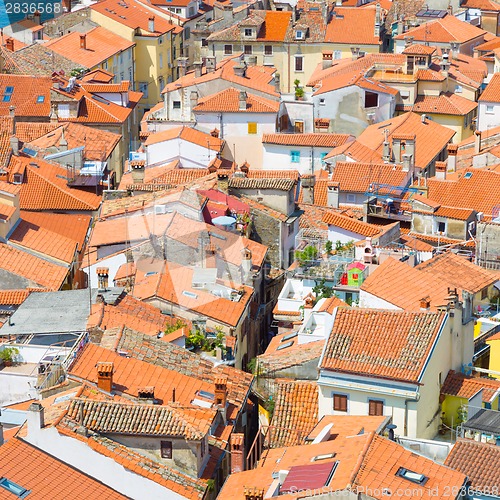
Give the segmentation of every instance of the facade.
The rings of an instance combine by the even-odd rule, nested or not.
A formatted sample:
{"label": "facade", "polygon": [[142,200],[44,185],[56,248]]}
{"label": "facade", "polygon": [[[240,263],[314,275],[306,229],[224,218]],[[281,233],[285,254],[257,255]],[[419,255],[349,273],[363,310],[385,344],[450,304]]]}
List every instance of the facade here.
{"label": "facade", "polygon": [[488,134],[489,130],[500,125],[499,115],[500,111],[500,75],[494,74],[478,101],[479,108],[478,109],[478,117],[477,130],[486,134]]}

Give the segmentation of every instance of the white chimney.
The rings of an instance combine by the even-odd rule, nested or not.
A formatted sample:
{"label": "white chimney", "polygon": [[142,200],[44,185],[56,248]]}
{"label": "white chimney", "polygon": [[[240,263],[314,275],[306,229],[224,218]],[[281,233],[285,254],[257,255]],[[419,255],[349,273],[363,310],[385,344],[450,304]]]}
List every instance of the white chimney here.
{"label": "white chimney", "polygon": [[148,20],[148,31],[152,33],[156,32],[155,31],[155,18],[154,16],[150,16]]}
{"label": "white chimney", "polygon": [[28,436],[35,435],[44,427],[44,408],[41,403],[35,402],[30,405],[27,412]]}
{"label": "white chimney", "polygon": [[455,172],[456,170],[457,156],[458,146],[454,144],[448,144],[447,148],[448,154],[447,162],[448,160],[447,170],[450,172]]}
{"label": "white chimney", "polygon": [[239,94],[239,110],[242,111],[246,110],[247,108],[247,93],[244,91],[240,91]]}
{"label": "white chimney", "polygon": [[403,154],[402,157],[402,171],[407,172],[409,172],[411,167],[412,159],[412,155],[408,154]]}

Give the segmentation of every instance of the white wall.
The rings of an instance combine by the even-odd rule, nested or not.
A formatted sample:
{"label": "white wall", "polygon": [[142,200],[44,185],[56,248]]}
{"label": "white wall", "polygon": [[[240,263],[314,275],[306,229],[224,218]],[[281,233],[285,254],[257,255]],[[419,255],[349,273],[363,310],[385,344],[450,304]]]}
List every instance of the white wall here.
{"label": "white wall", "polygon": [[[281,145],[269,143],[263,143],[263,163],[265,169],[288,170],[298,170],[301,175],[308,174],[321,170],[324,164],[321,159],[321,154],[328,154],[332,148],[295,146],[289,145]],[[291,151],[300,151],[300,161],[297,163],[291,162]]]}
{"label": "white wall", "polygon": [[[118,270],[121,265],[126,263],[126,258],[125,251],[121,253],[117,254],[101,260],[98,262],[90,266],[90,272],[88,266],[82,268],[83,271],[90,275],[90,282],[91,288],[98,288],[98,280],[96,270],[99,267],[105,267],[109,268],[109,286],[113,286],[113,280]],[[85,266],[85,263],[82,264]]]}
{"label": "white wall", "polygon": [[[181,162],[183,168],[207,168],[208,164],[216,157],[216,151],[198,145],[178,138],[146,146],[147,165],[149,166],[157,164],[168,163],[178,158]],[[207,136],[207,145],[211,139]]]}
{"label": "white wall", "polygon": [[[479,102],[478,111],[478,125],[477,130],[482,131],[486,131],[490,128],[496,127],[500,125],[500,103]],[[487,111],[487,106],[493,106],[493,111]]]}
{"label": "white wall", "polygon": [[34,388],[37,383],[37,373],[35,370],[35,376],[29,376],[1,371],[0,374],[0,406],[30,399],[38,396],[37,392]]}
{"label": "white wall", "polygon": [[395,310],[400,310],[402,309],[389,302],[372,294],[365,291],[361,287],[359,294],[359,307],[364,308],[384,309]]}
{"label": "white wall", "polygon": [[345,230],[341,228],[332,225],[328,225],[328,239],[334,243],[339,240],[343,243],[347,243],[352,241],[357,242],[365,239],[365,237],[353,232]]}

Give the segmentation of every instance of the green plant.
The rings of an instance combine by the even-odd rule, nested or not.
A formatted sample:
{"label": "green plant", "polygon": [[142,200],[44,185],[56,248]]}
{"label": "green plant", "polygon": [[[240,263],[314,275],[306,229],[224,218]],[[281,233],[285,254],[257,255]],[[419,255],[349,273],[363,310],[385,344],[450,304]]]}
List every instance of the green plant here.
{"label": "green plant", "polygon": [[75,68],[71,70],[70,75],[73,77],[78,77],[84,73],[86,71],[82,68]]}
{"label": "green plant", "polygon": [[186,340],[186,347],[189,348],[191,347],[195,349],[200,349],[205,345],[206,339],[204,332],[197,328],[193,329],[195,330],[191,330]]}
{"label": "green plant", "polygon": [[302,98],[304,95],[304,90],[300,85],[300,80],[296,79],[294,82],[295,90],[295,97],[298,98]]}
{"label": "green plant", "polygon": [[11,363],[15,361],[20,352],[18,348],[14,347],[5,347],[4,349],[0,351],[0,359],[5,362],[9,362]]}
{"label": "green plant", "polygon": [[224,353],[226,349],[224,345],[225,335],[221,327],[216,327],[215,337],[211,337],[207,338],[205,332],[204,332],[198,328],[192,330],[186,340],[186,347],[189,348],[200,349],[206,352],[215,351],[216,348],[220,348]]}
{"label": "green plant", "polygon": [[295,256],[301,265],[308,263],[309,261],[313,261],[317,259],[318,255],[318,250],[315,246],[308,245],[302,251],[298,250],[295,252]]}
{"label": "green plant", "polygon": [[329,254],[331,253],[333,249],[333,245],[332,241],[328,240],[327,240],[325,244],[325,250],[327,254]]}
{"label": "green plant", "polygon": [[183,323],[180,319],[176,321],[175,324],[168,326],[164,331],[165,335],[167,335],[176,331],[185,326],[186,326],[185,323]]}
{"label": "green plant", "polygon": [[275,406],[275,401],[273,397],[271,396],[270,396],[264,405],[266,410],[269,412],[269,418],[271,419],[273,415]]}
{"label": "green plant", "polygon": [[337,246],[335,247],[337,252],[338,252],[342,251],[343,247],[343,245],[341,241],[339,240],[337,240],[335,245]]}
{"label": "green plant", "polygon": [[323,279],[313,288],[313,292],[315,293],[317,300],[321,299],[322,298],[329,298],[335,295],[333,289],[325,284],[325,280]]}

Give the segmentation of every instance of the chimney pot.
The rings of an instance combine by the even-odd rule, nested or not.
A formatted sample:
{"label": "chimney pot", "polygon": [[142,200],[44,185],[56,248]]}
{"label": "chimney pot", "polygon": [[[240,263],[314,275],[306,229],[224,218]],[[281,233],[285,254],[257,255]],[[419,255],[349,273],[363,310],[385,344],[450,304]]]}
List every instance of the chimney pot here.
{"label": "chimney pot", "polygon": [[99,389],[104,391],[110,393],[112,392],[113,382],[113,368],[114,366],[112,362],[99,362],[96,364],[97,372],[97,385]]}
{"label": "chimney pot", "polygon": [[106,291],[107,287],[108,287],[109,277],[109,268],[105,267],[101,267],[103,268],[98,268],[97,267],[96,272],[98,279],[98,289],[101,291]]}
{"label": "chimney pot", "polygon": [[231,455],[231,473],[235,473],[240,472],[245,470],[244,462],[245,458],[244,441],[244,433],[233,433],[230,439]]}
{"label": "chimney pot", "polygon": [[5,43],[6,49],[12,52],[14,52],[14,39],[10,37],[6,39]]}
{"label": "chimney pot", "polygon": [[87,49],[86,44],[86,34],[81,34],[80,37],[80,48],[84,50],[86,50]]}
{"label": "chimney pot", "polygon": [[152,33],[156,32],[155,31],[155,16],[150,16],[148,20],[148,31]]}
{"label": "chimney pot", "polygon": [[420,300],[420,309],[422,312],[426,312],[430,311],[430,299],[429,297],[425,297],[421,299]]}
{"label": "chimney pot", "polygon": [[481,132],[477,130],[475,132],[474,152],[475,154],[479,154],[481,151]]}
{"label": "chimney pot", "polygon": [[28,435],[41,429],[45,426],[44,417],[44,408],[41,403],[35,402],[30,405],[28,409],[27,421],[28,423]]}
{"label": "chimney pot", "polygon": [[244,487],[244,499],[247,500],[263,500],[264,498],[264,490],[260,488],[254,487]]}
{"label": "chimney pot", "polygon": [[244,91],[240,91],[239,96],[239,110],[246,110],[247,108],[247,93]]}

